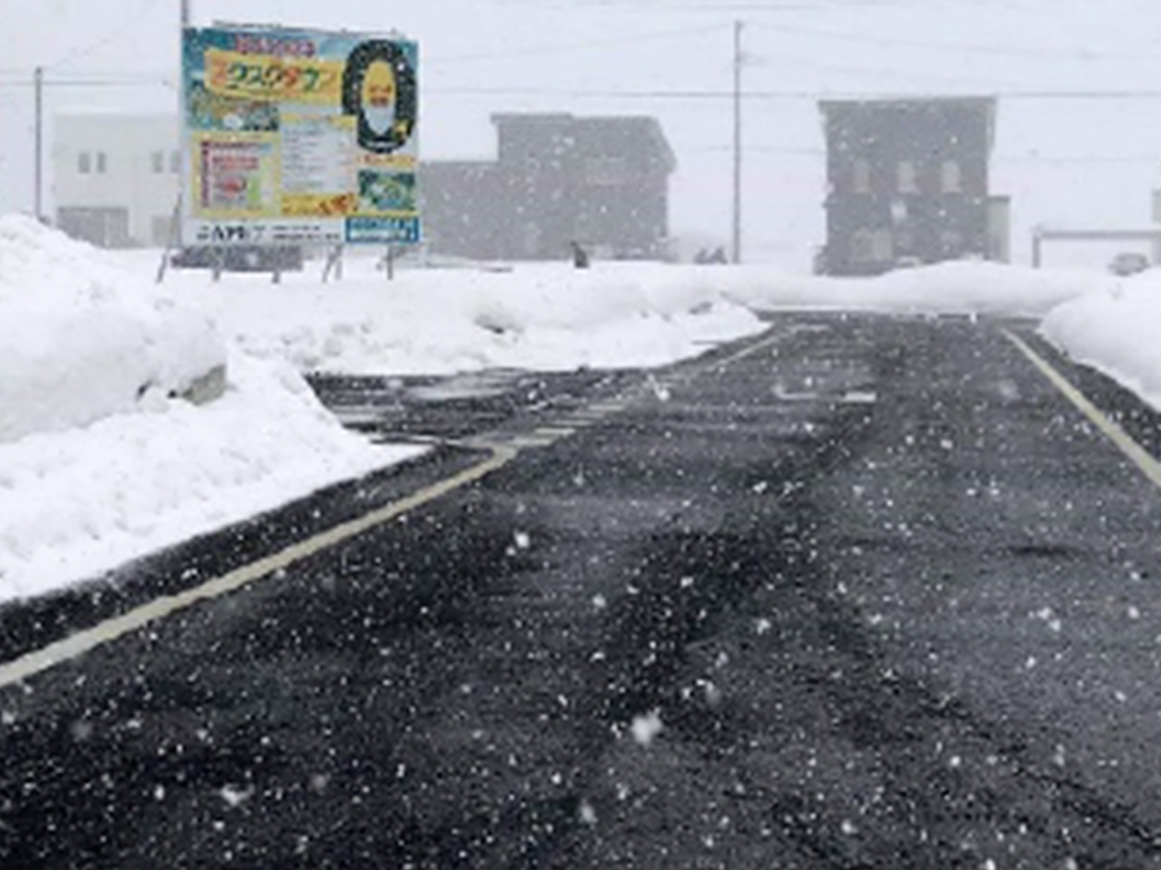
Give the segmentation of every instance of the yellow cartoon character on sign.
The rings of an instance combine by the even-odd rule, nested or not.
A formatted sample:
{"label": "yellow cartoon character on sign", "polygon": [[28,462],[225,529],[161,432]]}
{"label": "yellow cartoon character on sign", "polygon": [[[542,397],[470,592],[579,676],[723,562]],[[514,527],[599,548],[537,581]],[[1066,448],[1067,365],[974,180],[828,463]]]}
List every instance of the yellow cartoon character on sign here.
{"label": "yellow cartoon character on sign", "polygon": [[416,114],[416,87],[414,71],[404,52],[394,43],[384,40],[372,40],[361,44],[350,52],[343,75],[342,96],[343,112],[357,119],[358,143],[363,149],[380,154],[390,154],[405,145],[412,135]]}
{"label": "yellow cartoon character on sign", "polygon": [[383,61],[377,60],[369,65],[363,81],[362,106],[362,117],[366,124],[377,137],[386,136],[393,128],[396,118],[396,97],[397,91],[394,72],[389,64]]}

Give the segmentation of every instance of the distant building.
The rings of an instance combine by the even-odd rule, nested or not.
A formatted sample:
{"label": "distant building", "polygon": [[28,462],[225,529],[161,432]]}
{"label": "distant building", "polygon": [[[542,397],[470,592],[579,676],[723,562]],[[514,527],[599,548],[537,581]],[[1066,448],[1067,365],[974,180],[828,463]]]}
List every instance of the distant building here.
{"label": "distant building", "polygon": [[570,242],[575,241],[600,257],[664,258],[668,249],[668,182],[676,161],[657,121],[649,117],[576,117],[566,114],[503,114],[492,117],[499,138],[497,161],[431,161],[420,166],[425,238],[430,252],[480,259],[561,259],[570,256]]}
{"label": "distant building", "polygon": [[[484,259],[562,259],[571,256],[570,242],[575,241],[597,256],[654,258],[666,255],[668,244],[668,181],[676,159],[655,119],[647,117],[575,117],[565,114],[494,115],[498,138],[497,161],[438,161],[420,165],[425,238],[430,252]],[[52,174],[57,226],[72,235],[106,247],[165,246],[180,185],[181,159],[176,115],[77,113],[56,116]]]}
{"label": "distant building", "polygon": [[904,264],[916,265],[963,258],[1007,260],[1008,246],[1008,199],[989,194],[989,159],[994,143],[996,103],[992,97],[830,101],[821,102],[827,146],[827,241],[820,257],[819,270],[838,275],[874,275]]}
{"label": "distant building", "polygon": [[180,183],[177,118],[171,114],[142,115],[136,114],[83,113],[58,115],[55,120],[52,177],[57,226],[71,235],[105,247],[163,246],[168,238]]}

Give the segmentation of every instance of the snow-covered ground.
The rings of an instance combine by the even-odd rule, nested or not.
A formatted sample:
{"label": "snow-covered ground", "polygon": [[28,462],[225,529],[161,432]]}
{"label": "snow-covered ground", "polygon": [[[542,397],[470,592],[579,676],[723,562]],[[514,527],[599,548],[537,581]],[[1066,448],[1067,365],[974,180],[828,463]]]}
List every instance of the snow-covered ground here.
{"label": "snow-covered ground", "polygon": [[[1098,366],[1161,408],[1161,346],[1145,332],[1161,315],[1161,279],[1149,274],[1127,281],[1096,273],[1040,272],[980,263],[957,263],[855,281],[796,276],[763,268],[600,263],[582,272],[560,264],[401,270],[389,283],[370,257],[350,257],[343,282],[320,283],[317,262],[274,286],[267,276],[227,275],[216,285],[205,272],[172,272],[163,286],[153,284],[157,253],[108,253],[74,242],[21,216],[0,216],[0,601],[34,595],[98,574],[130,559],[287,502],[323,486],[416,456],[422,447],[373,445],[343,429],[316,400],[300,374],[313,370],[393,375],[450,373],[499,367],[559,370],[589,367],[659,366],[700,353],[710,346],[763,330],[755,310],[818,308],[905,312],[968,312],[1043,317],[1043,334],[1074,357]],[[221,398],[198,406],[178,397],[189,385],[224,363],[229,386]]]}

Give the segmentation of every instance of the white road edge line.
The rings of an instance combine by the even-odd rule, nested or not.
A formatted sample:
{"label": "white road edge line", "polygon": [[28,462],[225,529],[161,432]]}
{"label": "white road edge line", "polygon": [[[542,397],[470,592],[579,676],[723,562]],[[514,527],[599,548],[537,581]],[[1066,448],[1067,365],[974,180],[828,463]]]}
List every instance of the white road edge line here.
{"label": "white road edge line", "polygon": [[1018,336],[1005,328],[1003,333],[1060,392],[1067,398],[1138,467],[1149,480],[1161,489],[1161,465],[1123,429],[1109,418],[1062,375]]}
{"label": "white road edge line", "polygon": [[555,425],[551,426],[543,426],[536,429],[533,434],[537,436],[546,436],[556,438],[561,438],[570,436],[576,433],[576,429],[566,426]]}
{"label": "white road edge line", "polygon": [[590,414],[599,417],[603,417],[609,414],[618,412],[624,410],[627,406],[626,402],[619,401],[615,402],[605,402],[595,403],[575,412],[579,416],[589,415]]}
{"label": "white road edge line", "polygon": [[785,332],[776,332],[760,342],[743,349],[723,359],[711,362],[707,367],[720,369],[763,350],[787,338]]}
{"label": "white road edge line", "polygon": [[491,456],[483,461],[378,509],[286,547],[282,550],[175,595],[161,597],[137,608],[6,663],[0,666],[0,688],[15,684],[139,629],[153,622],[204,601],[232,592],[325,549],[329,548],[482,478],[513,460],[519,451],[503,446],[493,446]]}

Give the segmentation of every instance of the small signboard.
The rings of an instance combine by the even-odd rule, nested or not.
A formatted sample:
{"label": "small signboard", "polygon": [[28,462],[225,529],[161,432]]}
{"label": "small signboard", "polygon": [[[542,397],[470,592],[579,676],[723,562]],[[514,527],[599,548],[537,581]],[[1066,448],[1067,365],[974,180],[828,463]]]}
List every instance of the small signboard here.
{"label": "small signboard", "polygon": [[249,26],[216,25],[208,28],[187,28],[183,33],[182,132],[184,190],[181,226],[182,245],[416,244],[422,239],[416,180],[418,165],[417,110],[417,43],[397,36]]}

